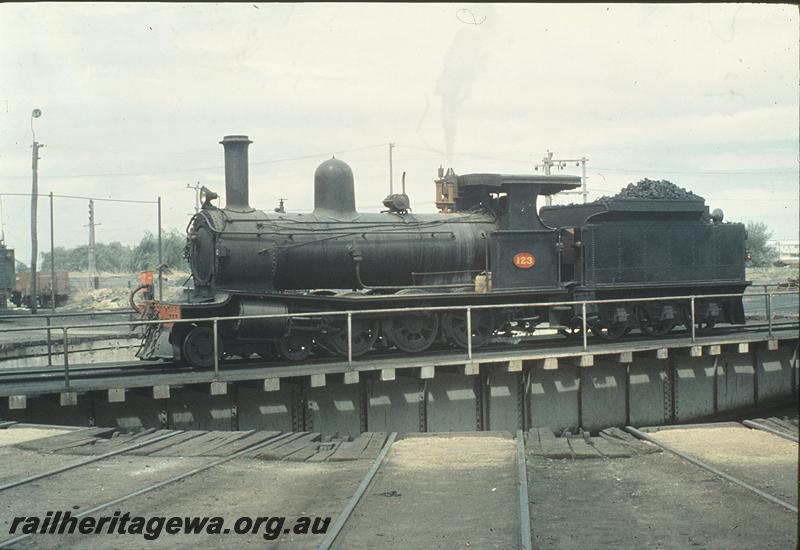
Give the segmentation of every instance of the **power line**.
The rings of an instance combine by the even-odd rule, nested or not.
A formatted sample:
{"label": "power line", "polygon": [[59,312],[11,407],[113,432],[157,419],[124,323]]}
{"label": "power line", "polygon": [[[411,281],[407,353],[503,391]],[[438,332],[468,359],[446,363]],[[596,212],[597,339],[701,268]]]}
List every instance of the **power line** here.
{"label": "power line", "polygon": [[[216,165],[218,166],[196,167],[142,172],[117,172],[86,174],[74,174],[48,175],[49,178],[74,178],[107,177],[148,176],[155,175],[192,172],[211,170],[220,170],[224,169],[224,165]],[[276,159],[269,159],[258,161],[251,161],[249,165],[263,165],[325,157],[332,155],[354,152],[371,149],[379,147],[385,147],[385,143],[340,150],[299,156]],[[4,176],[9,179],[18,179],[24,176]]]}
{"label": "power line", "polygon": [[[792,174],[800,172],[800,167],[785,167],[774,169],[767,168],[763,169],[733,170],[666,170],[658,168],[626,168],[594,167],[598,170],[621,173],[645,173],[650,174],[654,173],[677,174],[707,174],[711,175],[748,174]],[[526,159],[507,157],[501,157],[478,153],[463,153],[453,152],[455,156],[478,159],[496,160],[496,161],[530,164],[534,163],[533,159]],[[397,144],[401,147],[443,155],[444,151],[438,150],[434,148],[410,145],[406,144]]]}
{"label": "power line", "polygon": [[737,170],[715,170],[701,171],[679,170],[666,170],[657,168],[649,169],[613,168],[606,167],[594,167],[598,170],[602,170],[607,172],[626,173],[653,173],[699,175],[748,175],[771,174],[784,174],[797,173],[800,169],[794,168],[788,168],[775,170],[765,169]]}
{"label": "power line", "polygon": [[[157,204],[159,201],[150,201],[126,199],[120,199],[102,198],[82,196],[66,195],[54,194],[52,197],[84,200],[88,200],[110,202],[128,203],[149,204]],[[1,192],[0,196],[19,196],[30,197],[31,193],[19,193]],[[49,194],[37,194],[36,197],[49,197]]]}

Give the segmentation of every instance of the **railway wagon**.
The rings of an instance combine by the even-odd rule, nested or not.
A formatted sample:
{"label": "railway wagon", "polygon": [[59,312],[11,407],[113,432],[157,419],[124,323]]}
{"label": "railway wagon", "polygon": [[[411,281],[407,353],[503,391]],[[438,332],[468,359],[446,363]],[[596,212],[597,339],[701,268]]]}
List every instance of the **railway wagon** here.
{"label": "railway wagon", "polygon": [[[31,298],[29,294],[30,272],[20,272],[16,274],[15,283],[15,287],[10,300],[18,307],[30,307],[31,303]],[[52,276],[50,272],[37,272],[37,285],[38,305],[42,307],[50,307],[52,300]],[[55,273],[55,295],[56,307],[62,306],[67,300],[69,296],[69,273],[65,271],[60,271]]]}
{"label": "railway wagon", "polygon": [[[228,356],[278,356],[299,362],[313,353],[356,356],[378,348],[394,348],[406,353],[420,353],[434,346],[480,347],[492,340],[532,333],[543,322],[572,336],[580,334],[582,308],[556,303],[577,300],[666,297],[662,300],[592,305],[586,309],[587,325],[598,338],[616,339],[635,329],[656,336],[692,321],[684,295],[738,293],[746,288],[744,265],[745,230],[741,224],[724,222],[721,210],[710,214],[704,200],[667,182],[660,182],[655,193],[646,185],[588,204],[537,209],[537,198],[580,187],[580,178],[569,176],[462,174],[440,168],[436,186],[437,214],[412,213],[409,199],[404,193],[387,196],[382,213],[363,213],[356,210],[353,172],[345,162],[335,158],[321,163],[314,175],[314,212],[308,213],[264,212],[249,205],[248,147],[252,142],[245,136],[226,136],[222,141],[225,153],[225,207],[215,206],[218,194],[204,187],[202,209],[189,221],[185,254],[192,272],[192,286],[187,301],[168,303],[146,300],[137,305],[145,317],[169,320],[297,313],[297,318],[241,319],[219,323],[217,349]],[[145,359],[162,358],[206,366],[213,363],[214,336],[208,321],[149,325],[139,356]],[[717,323],[744,323],[741,297],[713,296],[696,300],[695,319],[700,330],[710,330]],[[428,309],[462,305],[496,305],[496,309],[473,309],[469,321],[464,312]],[[320,316],[320,312],[353,311],[349,346],[346,316]],[[357,312],[387,308],[409,308],[398,314]]]}

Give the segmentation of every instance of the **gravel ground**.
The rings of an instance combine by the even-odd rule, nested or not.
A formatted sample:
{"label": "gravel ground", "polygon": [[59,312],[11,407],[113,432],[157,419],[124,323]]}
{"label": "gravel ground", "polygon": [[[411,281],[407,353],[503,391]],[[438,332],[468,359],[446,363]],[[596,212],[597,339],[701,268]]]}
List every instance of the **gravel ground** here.
{"label": "gravel ground", "polygon": [[15,428],[0,430],[0,447],[12,445],[27,441],[58,435],[68,432],[72,430],[33,428]]}
{"label": "gravel ground", "polygon": [[[796,547],[798,516],[666,452],[618,459],[554,460],[531,456],[527,459],[532,532],[536,549],[665,548],[783,549]],[[490,433],[472,436],[454,435],[411,437],[396,442],[335,547],[347,549],[400,548],[488,548],[513,549],[518,547],[518,503],[514,439]],[[317,464],[238,459],[92,515],[98,517],[119,511],[151,518],[159,516],[222,516],[228,528],[240,517],[287,517],[287,527],[299,516],[330,517],[331,527],[372,463],[366,460]],[[12,517],[61,510],[79,511],[209,462],[211,458],[119,456],[0,493],[0,539],[6,538]],[[774,436],[741,428],[698,428],[657,432],[658,436],[707,460],[751,476],[752,483],[775,483],[771,473],[797,469],[797,446]],[[279,533],[276,540],[266,540],[264,529],[244,535],[166,535],[150,542],[139,535],[36,535],[15,548],[124,549],[155,548],[317,548],[325,535]],[[39,453],[18,448],[0,441],[0,483],[77,460],[79,456]],[[18,430],[12,437],[23,438],[28,429],[0,431],[0,437]]]}
{"label": "gravel ground", "polygon": [[529,493],[534,547],[540,549],[654,548],[661,549],[699,548],[737,550],[793,549],[797,542],[797,515],[792,513],[668,453],[660,453],[624,459],[571,461],[528,458]]}
{"label": "gravel ground", "polygon": [[402,440],[394,444],[389,456],[351,518],[337,545],[344,549],[398,548],[433,549],[471,548],[486,549],[513,549],[518,547],[518,513],[515,458],[516,443],[512,438],[492,437],[422,437]]}
{"label": "gravel ground", "polygon": [[[247,516],[252,518],[282,516],[287,518],[285,525],[290,526],[299,516],[330,517],[331,527],[368,468],[370,461],[360,461],[316,464],[304,463],[270,462],[250,459],[239,459],[94,514],[93,516],[112,515],[115,510],[149,518],[160,516],[221,516],[230,529],[238,518]],[[23,542],[18,548],[84,549],[101,550],[109,549],[178,548],[208,549],[249,547],[265,549],[282,548],[317,548],[325,535],[318,534],[301,535],[280,533],[279,539],[269,540],[264,539],[264,527],[254,534],[218,534],[170,535],[163,533],[157,540],[145,540],[139,535],[108,535],[72,536],[40,535]],[[119,472],[126,482],[104,496],[110,498],[124,493],[123,485],[132,490],[156,479],[152,474],[145,481],[132,473]],[[160,477],[190,469],[197,460],[183,460],[179,470],[172,462],[181,459],[163,459],[164,470]],[[62,480],[54,480],[49,490],[58,493],[69,485]],[[41,492],[28,508],[30,513],[42,503],[44,496]],[[98,494],[95,489],[73,500],[87,502],[89,495]],[[48,502],[48,509],[65,509],[56,503]],[[10,515],[4,511],[3,519]]]}
{"label": "gravel ground", "polygon": [[678,429],[665,430],[652,434],[653,438],[668,444],[753,485],[768,493],[788,501],[796,506],[798,501],[798,444],[765,432],[742,427],[725,427],[720,428]]}

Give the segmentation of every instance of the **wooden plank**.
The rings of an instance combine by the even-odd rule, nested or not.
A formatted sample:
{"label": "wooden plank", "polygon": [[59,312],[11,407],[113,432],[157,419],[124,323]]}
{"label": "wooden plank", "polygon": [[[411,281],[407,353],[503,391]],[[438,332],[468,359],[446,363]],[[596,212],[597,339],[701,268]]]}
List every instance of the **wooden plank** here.
{"label": "wooden plank", "polygon": [[[306,461],[311,462],[320,462],[328,460],[329,457],[338,450],[338,448],[342,442],[341,440],[335,440],[337,441],[326,442],[319,445],[316,453]],[[331,448],[327,448],[328,445]]]}
{"label": "wooden plank", "polygon": [[277,445],[276,447],[263,449],[252,457],[265,460],[283,460],[298,451],[312,444],[315,450],[321,436],[319,433],[304,433],[301,437],[295,438],[290,442],[283,445]]}
{"label": "wooden plank", "polygon": [[204,456],[228,456],[237,452],[249,446],[258,444],[276,437],[282,433],[279,431],[259,431],[240,439],[226,443],[223,445],[207,451]]}
{"label": "wooden plank", "polygon": [[337,451],[330,456],[329,461],[341,461],[358,459],[368,444],[372,436],[372,432],[364,432],[352,441],[346,442],[342,442]]}
{"label": "wooden plank", "polygon": [[634,449],[623,444],[621,440],[615,442],[612,438],[597,437],[593,437],[590,439],[590,443],[602,456],[609,458],[627,458],[637,454]]}
{"label": "wooden plank", "polygon": [[639,431],[650,434],[662,431],[675,430],[700,429],[736,428],[741,428],[741,424],[739,422],[729,421],[724,421],[722,422],[699,423],[691,424],[684,424],[660,426],[652,426],[639,428]]}
{"label": "wooden plank", "polygon": [[582,436],[575,436],[566,438],[575,459],[585,459],[602,458],[601,454],[592,446],[587,443]]}
{"label": "wooden plank", "polygon": [[319,443],[314,444],[316,445],[308,445],[286,457],[285,460],[295,462],[304,462],[317,454]]}
{"label": "wooden plank", "polygon": [[608,428],[600,432],[600,436],[608,440],[612,443],[625,445],[633,450],[635,454],[649,454],[661,452],[661,448],[655,445],[652,445],[638,439],[619,428]]}
{"label": "wooden plank", "polygon": [[198,449],[194,452],[194,456],[217,456],[214,451],[240,439],[246,438],[256,432],[253,430],[248,430],[246,431],[239,431],[227,432],[229,437],[223,437],[215,442],[212,442]]}
{"label": "wooden plank", "polygon": [[158,456],[202,456],[205,451],[216,448],[225,444],[226,442],[240,438],[248,434],[239,432],[211,431],[185,441],[165,449]]}
{"label": "wooden plank", "polygon": [[45,438],[20,443],[17,446],[24,449],[37,450],[43,452],[56,452],[61,449],[85,444],[91,442],[98,437],[109,436],[118,430],[111,428],[89,428],[61,434]]}
{"label": "wooden plank", "polygon": [[554,459],[573,458],[573,453],[566,438],[560,437],[557,439],[550,428],[538,428],[542,456]]}
{"label": "wooden plank", "polygon": [[306,432],[287,432],[275,441],[264,446],[251,453],[247,453],[243,456],[254,458],[257,457],[266,450],[276,449],[284,445],[288,444],[297,439],[306,436],[310,432]]}
{"label": "wooden plank", "polygon": [[200,436],[206,432],[203,431],[185,431],[165,440],[154,443],[135,450],[129,454],[138,455],[158,456],[158,453],[171,446],[179,444],[189,439]]}
{"label": "wooden plank", "polygon": [[380,452],[387,438],[388,434],[384,432],[373,432],[372,437],[359,458],[374,460]]}
{"label": "wooden plank", "polygon": [[799,431],[798,427],[789,422],[776,417],[771,417],[765,420],[770,423],[771,423],[778,429],[789,432],[790,434],[797,435]]}
{"label": "wooden plank", "polygon": [[134,444],[154,436],[154,434],[161,435],[166,434],[170,430],[161,430],[157,431],[153,428],[149,428],[138,432],[127,434],[115,434],[109,439],[97,438],[78,447],[73,447],[68,450],[69,454],[86,455],[97,455],[107,453],[125,445]]}

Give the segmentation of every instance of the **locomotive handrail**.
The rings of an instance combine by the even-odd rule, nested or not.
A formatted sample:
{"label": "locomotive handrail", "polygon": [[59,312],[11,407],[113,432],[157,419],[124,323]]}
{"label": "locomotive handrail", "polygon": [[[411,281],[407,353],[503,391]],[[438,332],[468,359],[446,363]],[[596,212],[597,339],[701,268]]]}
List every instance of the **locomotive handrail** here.
{"label": "locomotive handrail", "polygon": [[[549,302],[525,302],[506,304],[464,305],[414,307],[343,310],[235,316],[220,316],[197,318],[171,319],[142,319],[102,323],[66,325],[52,328],[78,329],[134,325],[141,326],[160,324],[171,324],[209,322],[217,321],[221,322],[243,320],[307,317],[345,316],[349,313],[355,315],[370,315],[374,314],[442,311],[533,307],[574,306],[600,304],[639,302],[654,302],[668,300],[682,300],[735,297],[745,297],[749,298],[800,294],[800,291],[776,292],[750,294],[738,293],[669,296],[592,300],[581,300]],[[20,327],[0,329],[0,333],[42,330],[47,327]]]}
{"label": "locomotive handrail", "polygon": [[110,310],[93,310],[82,312],[58,313],[46,313],[28,314],[22,313],[15,315],[0,315],[0,320],[21,319],[36,319],[34,320],[52,318],[72,317],[91,316],[106,315],[121,314],[135,314],[136,312],[132,311],[128,308],[118,308]]}
{"label": "locomotive handrail", "polygon": [[[137,313],[127,308],[118,308],[111,310],[92,310],[84,312],[56,313],[8,315],[4,315],[0,316],[0,321],[11,319],[28,319],[39,320],[44,319],[46,325],[42,326],[29,327],[29,330],[46,330],[47,334],[47,354],[48,366],[52,366],[52,336],[51,331],[52,329],[51,320],[55,318],[82,317],[91,317],[107,315],[120,315],[124,314],[131,315]],[[8,331],[0,329],[0,333]]]}
{"label": "locomotive handrail", "polygon": [[[737,293],[669,296],[594,300],[578,300],[554,302],[526,302],[511,304],[468,305],[401,308],[382,308],[376,309],[253,315],[241,316],[224,316],[183,319],[142,319],[125,322],[116,322],[70,325],[55,327],[47,326],[48,338],[48,360],[50,356],[51,338],[50,331],[54,328],[61,329],[63,337],[63,361],[65,389],[70,389],[69,367],[69,349],[68,330],[74,329],[122,326],[140,326],[193,323],[212,323],[213,339],[214,373],[216,379],[219,375],[218,331],[220,322],[256,319],[344,316],[347,322],[348,342],[347,356],[348,365],[352,366],[352,315],[373,315],[377,314],[443,311],[465,311],[467,328],[467,360],[472,361],[473,355],[471,310],[485,310],[507,308],[570,306],[581,306],[583,350],[588,351],[587,305],[638,302],[654,302],[668,300],[689,300],[691,317],[691,342],[696,342],[695,326],[696,322],[695,305],[697,299],[736,297],[758,297],[763,296],[766,300],[766,314],[768,322],[768,334],[771,339],[773,333],[771,308],[773,296],[798,294],[800,291],[786,291],[770,292],[766,290],[762,293]],[[36,330],[41,330],[46,327],[17,327],[18,328],[0,329],[0,332],[22,332]]]}

